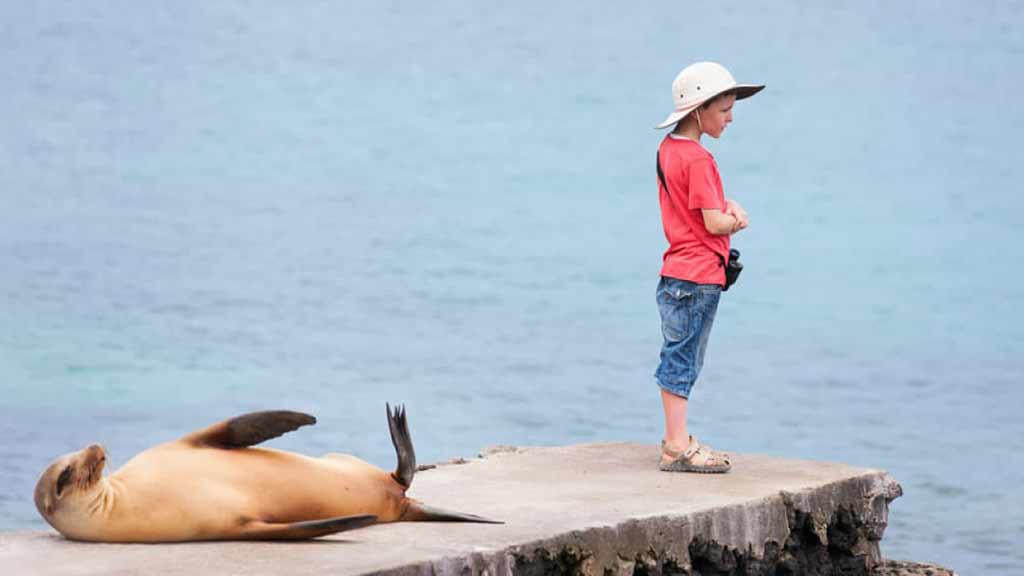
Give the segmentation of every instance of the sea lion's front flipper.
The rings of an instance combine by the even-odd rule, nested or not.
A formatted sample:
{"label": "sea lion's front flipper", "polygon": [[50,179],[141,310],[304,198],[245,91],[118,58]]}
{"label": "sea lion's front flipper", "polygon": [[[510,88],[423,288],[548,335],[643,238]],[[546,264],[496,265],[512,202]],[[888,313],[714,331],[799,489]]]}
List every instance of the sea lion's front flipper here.
{"label": "sea lion's front flipper", "polygon": [[218,423],[183,437],[181,441],[193,444],[227,448],[241,448],[255,445],[297,429],[302,426],[316,423],[316,418],[308,414],[290,411],[262,411],[242,415]]}
{"label": "sea lion's front flipper", "polygon": [[297,540],[310,539],[367,526],[376,523],[378,516],[370,515],[356,515],[293,523],[268,523],[257,521],[247,522],[243,527],[241,537],[245,539],[260,540]]}

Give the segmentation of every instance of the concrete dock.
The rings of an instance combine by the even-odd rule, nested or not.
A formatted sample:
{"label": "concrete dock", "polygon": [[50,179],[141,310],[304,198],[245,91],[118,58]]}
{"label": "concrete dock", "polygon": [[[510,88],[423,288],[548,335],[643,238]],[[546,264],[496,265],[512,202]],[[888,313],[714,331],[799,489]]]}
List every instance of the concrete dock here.
{"label": "concrete dock", "polygon": [[67,541],[55,532],[0,533],[0,572],[10,575],[161,574],[284,575],[601,574],[680,574],[775,573],[827,573],[866,574],[881,561],[878,546],[887,522],[888,503],[902,493],[899,484],[883,471],[829,463],[733,454],[734,470],[726,475],[671,474],[656,470],[657,446],[614,442],[563,447],[497,449],[462,464],[447,464],[417,473],[410,495],[431,505],[503,520],[503,525],[425,523],[405,523],[377,525],[313,541],[293,543],[198,543],[163,545],[86,544]]}

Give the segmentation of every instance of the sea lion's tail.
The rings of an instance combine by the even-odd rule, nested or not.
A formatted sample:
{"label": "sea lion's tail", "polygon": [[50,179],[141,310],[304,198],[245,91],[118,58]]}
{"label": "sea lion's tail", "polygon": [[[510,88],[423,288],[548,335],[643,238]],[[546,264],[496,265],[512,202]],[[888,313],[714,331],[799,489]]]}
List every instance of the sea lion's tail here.
{"label": "sea lion's tail", "polygon": [[389,428],[392,440],[398,459],[397,469],[392,474],[395,480],[407,490],[410,486],[416,470],[416,457],[408,427],[404,406],[397,406],[393,411],[388,403],[386,404]]}

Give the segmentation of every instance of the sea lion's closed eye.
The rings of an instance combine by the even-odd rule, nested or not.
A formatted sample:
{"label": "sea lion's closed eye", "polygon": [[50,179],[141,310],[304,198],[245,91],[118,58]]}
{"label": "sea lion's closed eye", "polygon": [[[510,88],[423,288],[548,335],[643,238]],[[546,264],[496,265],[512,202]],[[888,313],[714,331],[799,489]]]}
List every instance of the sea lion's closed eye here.
{"label": "sea lion's closed eye", "polygon": [[57,481],[56,486],[56,496],[60,497],[67,484],[71,481],[72,477],[72,471],[70,466],[66,466],[60,474]]}

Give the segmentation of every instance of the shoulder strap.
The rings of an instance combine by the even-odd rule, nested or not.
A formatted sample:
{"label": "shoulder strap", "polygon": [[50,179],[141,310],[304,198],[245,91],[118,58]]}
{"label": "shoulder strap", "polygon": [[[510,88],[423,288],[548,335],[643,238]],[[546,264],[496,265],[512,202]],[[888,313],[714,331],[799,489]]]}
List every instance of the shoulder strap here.
{"label": "shoulder strap", "polygon": [[660,150],[658,150],[656,158],[657,174],[659,179],[662,186],[665,190],[667,195],[671,198],[670,192],[665,179],[663,171],[661,167],[660,160]]}

